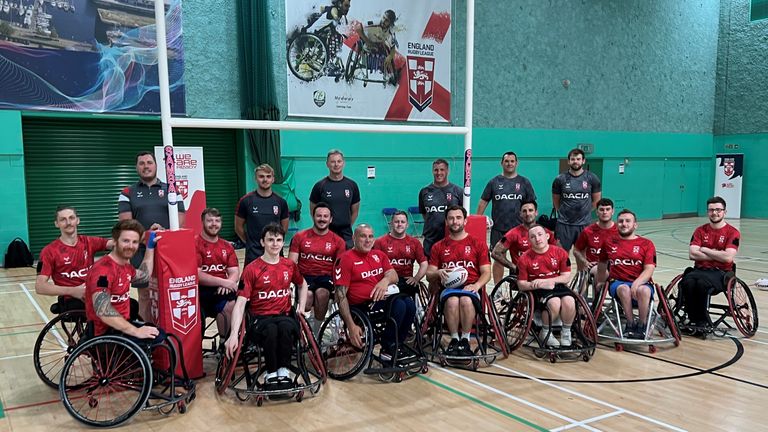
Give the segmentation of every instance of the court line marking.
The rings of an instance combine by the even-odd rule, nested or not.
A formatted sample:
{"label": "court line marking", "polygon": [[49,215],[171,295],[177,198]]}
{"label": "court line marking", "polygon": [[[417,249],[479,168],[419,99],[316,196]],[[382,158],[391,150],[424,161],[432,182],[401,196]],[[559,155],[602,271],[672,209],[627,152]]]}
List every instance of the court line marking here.
{"label": "court line marking", "polygon": [[38,330],[28,330],[24,331],[9,333],[0,333],[0,337],[7,336],[12,336],[26,334],[38,333],[38,335],[40,331]]}
{"label": "court line marking", "polygon": [[18,293],[22,293],[25,291],[18,290],[16,291],[0,291],[0,294],[11,294]]}
{"label": "court line marking", "polygon": [[626,413],[624,410],[619,410],[608,413],[581,421],[560,427],[559,428],[551,429],[551,432],[557,432],[570,429],[577,427],[582,427],[590,423],[598,421],[618,415]]}
{"label": "court line marking", "polygon": [[768,342],[766,342],[754,340],[750,338],[738,338],[739,340],[744,341],[749,341],[755,343],[764,345],[768,345]]}
{"label": "court line marking", "polygon": [[[18,284],[22,289],[40,316],[46,324],[50,321],[38,303],[33,297],[23,282]],[[51,328],[52,332],[59,342],[62,348],[66,349],[69,346],[59,334],[58,330],[54,327],[55,328]]]}
{"label": "court line marking", "polygon": [[562,391],[584,399],[610,408],[616,410],[622,410],[626,413],[651,423],[673,430],[680,432],[685,432],[685,430],[641,414],[631,411],[579,392],[538,378],[503,366],[496,364],[491,365],[506,371],[539,383]]}
{"label": "court line marking", "polygon": [[45,325],[45,323],[31,323],[27,324],[23,324],[8,326],[0,327],[0,330],[5,330],[15,328],[28,327]]}
{"label": "court line marking", "polygon": [[547,431],[549,430],[501,408],[487,402],[483,401],[477,397],[465,392],[461,391],[450,386],[423,375],[418,375],[419,378],[441,388],[464,398],[470,401],[474,402],[499,414],[501,414],[523,424],[539,431]]}
{"label": "court line marking", "polygon": [[0,361],[5,360],[15,359],[19,358],[32,357],[33,355],[33,353],[29,353],[27,354],[16,355],[12,356],[0,357]]}
{"label": "court line marking", "polygon": [[[470,383],[496,394],[507,398],[529,407],[545,413],[549,415],[560,419],[569,423],[575,423],[578,421],[571,418],[534,403],[510,394],[496,388],[460,374],[434,364],[432,368]],[[593,431],[599,431],[599,430],[584,424],[583,428]]]}

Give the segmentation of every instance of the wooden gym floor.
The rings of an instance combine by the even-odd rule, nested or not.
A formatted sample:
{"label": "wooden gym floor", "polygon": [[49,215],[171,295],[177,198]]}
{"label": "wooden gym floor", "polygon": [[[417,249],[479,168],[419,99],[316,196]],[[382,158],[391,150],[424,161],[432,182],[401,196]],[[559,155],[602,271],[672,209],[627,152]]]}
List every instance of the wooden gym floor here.
{"label": "wooden gym floor", "polygon": [[[263,407],[240,402],[230,392],[218,397],[213,388],[214,362],[206,361],[207,377],[198,381],[198,396],[184,416],[175,412],[167,417],[153,413],[140,413],[125,427],[156,431],[201,431],[234,429],[243,426],[260,430],[317,431],[373,430],[423,431],[428,430],[489,430],[662,431],[763,431],[768,385],[768,326],[762,325],[753,339],[743,339],[734,331],[731,337],[702,339],[685,337],[678,348],[662,346],[654,355],[643,349],[616,352],[611,345],[600,346],[589,364],[580,361],[551,363],[537,359],[525,347],[491,366],[473,372],[430,365],[430,373],[398,384],[384,384],[361,375],[348,382],[329,381],[317,396],[305,398],[304,402],[266,402]],[[53,299],[34,294],[34,270],[30,268],[0,271],[0,431],[38,431],[76,430],[85,429],[67,414],[56,393],[37,378],[32,363],[32,348],[37,334],[51,315],[48,309]],[[655,242],[659,263],[654,280],[665,285],[688,265],[687,247],[693,228],[707,221],[701,218],[640,222],[639,232]],[[738,262],[740,277],[749,284],[766,275],[768,256],[768,220],[744,220],[734,223],[743,232]],[[752,289],[765,322],[768,317],[768,292]]]}

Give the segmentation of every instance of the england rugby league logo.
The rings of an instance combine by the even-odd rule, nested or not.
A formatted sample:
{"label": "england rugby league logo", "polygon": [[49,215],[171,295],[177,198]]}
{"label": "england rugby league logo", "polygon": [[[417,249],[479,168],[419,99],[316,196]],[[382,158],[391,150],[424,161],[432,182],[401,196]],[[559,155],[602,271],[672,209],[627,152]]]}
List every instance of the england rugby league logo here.
{"label": "england rugby league logo", "polygon": [[430,57],[408,56],[408,60],[409,100],[412,106],[421,112],[431,105],[433,100],[434,80],[435,59]]}

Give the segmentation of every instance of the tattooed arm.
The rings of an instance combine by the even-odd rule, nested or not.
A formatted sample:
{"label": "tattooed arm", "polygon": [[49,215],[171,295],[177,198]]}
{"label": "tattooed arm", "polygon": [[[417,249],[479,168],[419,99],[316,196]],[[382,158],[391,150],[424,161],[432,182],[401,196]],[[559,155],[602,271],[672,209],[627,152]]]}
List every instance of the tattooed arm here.
{"label": "tattooed arm", "polygon": [[362,348],[362,331],[361,327],[354,323],[347,296],[349,286],[337,285],[335,288],[335,297],[339,310],[339,312],[348,330],[351,343],[358,348]]}
{"label": "tattooed arm", "polygon": [[119,312],[115,310],[111,303],[111,294],[105,290],[95,292],[92,298],[93,307],[96,314],[103,323],[127,335],[142,339],[153,338],[159,334],[158,328],[148,326],[137,328],[125,319]]}
{"label": "tattooed arm", "polygon": [[144,258],[138,269],[136,270],[136,274],[131,283],[138,284],[143,284],[149,282],[153,272],[154,258],[154,248],[147,248],[145,254]]}

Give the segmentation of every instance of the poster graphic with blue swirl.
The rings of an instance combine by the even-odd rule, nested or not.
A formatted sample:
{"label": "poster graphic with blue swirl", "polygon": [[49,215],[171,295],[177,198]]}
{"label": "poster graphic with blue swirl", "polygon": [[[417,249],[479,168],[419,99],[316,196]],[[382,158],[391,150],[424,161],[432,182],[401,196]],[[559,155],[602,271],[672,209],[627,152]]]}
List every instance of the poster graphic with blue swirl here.
{"label": "poster graphic with blue swirl", "polygon": [[[0,109],[77,111],[90,112],[159,113],[159,93],[154,11],[154,0],[0,0]],[[165,0],[171,104],[173,114],[185,114],[185,105],[183,76],[184,67],[181,0]]]}

